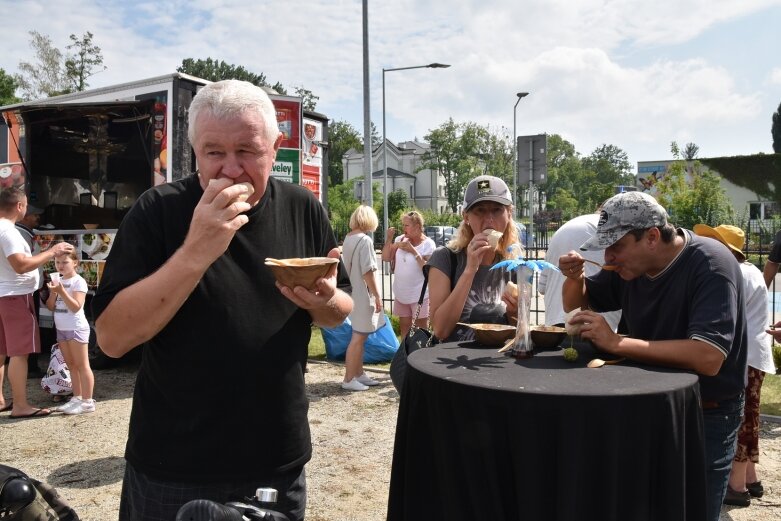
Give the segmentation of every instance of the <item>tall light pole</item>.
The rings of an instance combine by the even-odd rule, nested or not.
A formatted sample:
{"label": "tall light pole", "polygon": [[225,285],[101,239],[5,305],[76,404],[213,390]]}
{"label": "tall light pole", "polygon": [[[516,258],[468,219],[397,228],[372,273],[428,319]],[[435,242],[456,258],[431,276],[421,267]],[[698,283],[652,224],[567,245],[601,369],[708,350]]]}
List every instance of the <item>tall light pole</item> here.
{"label": "tall light pole", "polygon": [[[383,155],[383,220],[384,232],[387,232],[388,226],[388,219],[387,180],[387,148],[386,125],[385,96],[385,73],[395,71],[415,69],[426,68],[449,68],[450,64],[433,63],[426,65],[393,68],[383,68],[382,81],[382,111]],[[435,189],[432,184],[431,190]]]}
{"label": "tall light pole", "polygon": [[371,120],[370,115],[369,88],[369,64],[368,31],[368,0],[363,0],[362,5],[362,24],[363,46],[363,96],[364,118],[364,182],[362,203],[371,207],[373,203],[372,170]]}
{"label": "tall light pole", "polygon": [[516,94],[517,98],[518,98],[514,106],[513,129],[513,167],[514,171],[513,176],[513,199],[515,203],[515,213],[517,218],[518,216],[519,205],[517,199],[518,198],[517,191],[518,169],[517,160],[518,156],[517,143],[516,118],[517,107],[522,98],[526,97],[530,93],[526,92],[520,92]]}

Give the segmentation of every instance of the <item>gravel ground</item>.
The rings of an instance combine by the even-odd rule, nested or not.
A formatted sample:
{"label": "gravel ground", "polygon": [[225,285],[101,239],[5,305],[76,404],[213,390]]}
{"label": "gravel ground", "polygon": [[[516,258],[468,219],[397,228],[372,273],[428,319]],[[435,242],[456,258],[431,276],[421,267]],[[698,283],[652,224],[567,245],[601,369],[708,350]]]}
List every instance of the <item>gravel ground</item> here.
{"label": "gravel ground", "polygon": [[[385,519],[398,397],[386,374],[380,372],[371,374],[384,382],[379,388],[360,393],[344,392],[339,386],[343,370],[340,366],[328,363],[312,362],[307,376],[314,455],[307,467],[309,494],[307,521],[372,521]],[[107,521],[116,519],[124,465],[123,455],[136,366],[128,365],[114,369],[96,372],[97,411],[92,414],[77,416],[54,415],[36,420],[9,420],[5,412],[0,419],[0,462],[19,468],[36,478],[50,482],[77,511],[83,521]],[[759,472],[766,491],[765,498],[754,500],[749,508],[724,507],[721,521],[778,521],[781,517],[781,424],[763,421],[760,447],[762,452]],[[49,404],[49,398],[30,380],[32,404]]]}

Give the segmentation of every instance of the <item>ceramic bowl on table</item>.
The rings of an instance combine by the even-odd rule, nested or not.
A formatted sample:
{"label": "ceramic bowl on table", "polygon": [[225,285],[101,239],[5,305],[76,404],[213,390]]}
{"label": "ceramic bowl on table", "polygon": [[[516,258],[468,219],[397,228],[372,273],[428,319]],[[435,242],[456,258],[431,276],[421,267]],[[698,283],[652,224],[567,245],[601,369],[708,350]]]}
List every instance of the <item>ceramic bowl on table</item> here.
{"label": "ceramic bowl on table", "polygon": [[265,265],[269,267],[277,280],[280,284],[292,288],[296,286],[302,286],[310,290],[315,288],[316,281],[321,278],[326,276],[333,265],[338,263],[339,259],[324,257],[314,257],[310,258],[299,258],[281,259],[265,258]]}
{"label": "ceramic bowl on table", "polygon": [[530,337],[535,348],[540,349],[551,349],[559,346],[567,335],[565,328],[554,326],[544,326],[539,325],[530,327]]}
{"label": "ceramic bowl on table", "polygon": [[462,324],[473,329],[475,336],[475,340],[480,344],[491,347],[502,346],[508,340],[514,336],[516,332],[516,327],[511,325],[475,323],[473,324]]}

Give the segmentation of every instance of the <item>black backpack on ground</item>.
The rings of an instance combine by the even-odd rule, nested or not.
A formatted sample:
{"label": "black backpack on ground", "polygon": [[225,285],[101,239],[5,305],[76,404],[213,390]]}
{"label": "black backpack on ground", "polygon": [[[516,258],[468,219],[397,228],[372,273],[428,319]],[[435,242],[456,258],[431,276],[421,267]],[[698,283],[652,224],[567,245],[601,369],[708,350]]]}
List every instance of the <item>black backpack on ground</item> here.
{"label": "black backpack on ground", "polygon": [[18,469],[0,463],[0,520],[5,521],[79,521],[77,514],[59,495],[54,488],[47,484],[31,478]]}

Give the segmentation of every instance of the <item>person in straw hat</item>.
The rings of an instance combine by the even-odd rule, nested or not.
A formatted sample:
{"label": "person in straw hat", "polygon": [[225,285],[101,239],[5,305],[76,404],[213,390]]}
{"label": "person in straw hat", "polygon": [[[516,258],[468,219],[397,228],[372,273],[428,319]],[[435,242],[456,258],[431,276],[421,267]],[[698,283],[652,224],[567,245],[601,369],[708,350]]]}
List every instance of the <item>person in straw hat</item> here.
{"label": "person in straw hat", "polygon": [[713,238],[728,247],[740,264],[743,280],[748,335],[746,399],[743,418],[739,432],[736,453],[734,457],[724,504],[746,507],[750,505],[751,497],[762,497],[764,490],[756,472],[756,464],[759,460],[759,423],[761,387],[766,373],[776,374],[772,355],[771,338],[765,331],[769,318],[767,303],[768,293],[762,272],[753,264],[747,261],[742,249],[745,242],[745,234],[740,228],[729,225],[720,225],[713,228],[704,224],[696,224],[693,230],[697,235]]}

